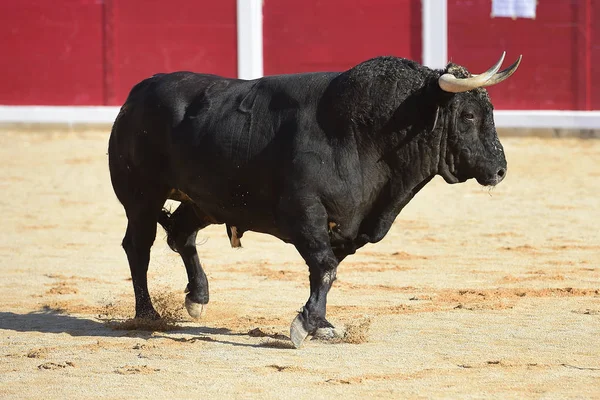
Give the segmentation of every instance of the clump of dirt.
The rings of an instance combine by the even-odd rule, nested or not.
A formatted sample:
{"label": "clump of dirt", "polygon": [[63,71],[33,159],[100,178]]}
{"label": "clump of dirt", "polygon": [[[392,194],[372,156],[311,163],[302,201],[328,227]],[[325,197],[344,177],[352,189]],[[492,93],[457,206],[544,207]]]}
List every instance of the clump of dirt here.
{"label": "clump of dirt", "polygon": [[499,310],[508,309],[514,307],[514,294],[508,292],[503,290],[477,290],[463,289],[458,291],[452,290],[439,292],[437,297],[433,298],[440,308],[445,303],[459,303],[451,308],[455,309],[463,309],[472,311],[477,310]]}
{"label": "clump of dirt", "polygon": [[266,328],[255,328],[249,331],[248,335],[252,337],[269,337],[274,339],[285,340],[289,340],[289,337],[282,333],[278,331],[273,327]]}
{"label": "clump of dirt", "polygon": [[28,358],[42,358],[42,359],[47,357],[51,349],[52,348],[36,348],[38,349],[33,349],[28,352],[27,355]]}
{"label": "clump of dirt", "polygon": [[76,287],[71,284],[67,282],[60,282],[53,284],[53,286],[45,293],[48,294],[62,295],[71,294],[75,294],[79,293],[79,291]]}
{"label": "clump of dirt", "polygon": [[565,288],[551,288],[535,290],[521,291],[527,295],[534,297],[569,297],[596,296],[600,295],[600,289],[584,289],[567,287]]}
{"label": "clump of dirt", "polygon": [[180,328],[179,322],[185,320],[186,314],[181,294],[175,292],[164,290],[156,290],[157,294],[152,296],[152,302],[157,311],[162,317],[157,320],[134,318],[126,318],[131,314],[133,306],[122,302],[114,303],[108,303],[98,317],[103,319],[108,326],[115,330],[137,330],[155,332],[157,331],[162,332],[172,331]]}
{"label": "clump of dirt", "polygon": [[528,244],[524,244],[526,245],[512,246],[506,246],[500,247],[500,250],[510,251],[514,251],[528,253],[534,253],[539,252],[537,248]]}
{"label": "clump of dirt", "polygon": [[[328,379],[323,382],[326,384],[341,384],[345,385],[352,384],[363,384],[367,382],[390,381],[396,381],[412,379],[421,378],[425,375],[427,370],[419,371],[419,372],[410,374],[404,373],[378,374],[376,373],[353,376],[334,378]],[[468,365],[467,368],[471,368]]]}
{"label": "clump of dirt", "polygon": [[216,339],[213,338],[209,336],[198,336],[196,337],[188,338],[172,339],[173,341],[183,343],[187,343],[206,342],[216,342]]}
{"label": "clump of dirt", "polygon": [[262,347],[281,349],[295,349],[295,348],[292,342],[289,339],[285,340],[269,339],[264,342],[260,343],[259,346]]}
{"label": "clump of dirt", "polygon": [[148,365],[135,366],[131,366],[125,365],[125,366],[117,368],[115,371],[115,373],[123,375],[138,374],[145,374],[143,375],[151,374],[155,372],[160,371],[160,369],[153,368],[146,366]]}
{"label": "clump of dirt", "polygon": [[416,255],[412,254],[402,251],[396,251],[398,252],[393,252],[391,255],[398,259],[405,260],[424,259],[422,260],[428,259],[428,257],[420,255]]}
{"label": "clump of dirt", "polygon": [[178,292],[163,290],[159,290],[156,294],[152,296],[152,301],[156,309],[163,319],[173,323],[187,319],[187,312],[184,305],[184,297]]}
{"label": "clump of dirt", "polygon": [[121,321],[114,321],[107,322],[107,325],[114,330],[124,330],[129,331],[134,330],[154,332],[166,332],[175,330],[180,327],[176,324],[164,319],[153,320],[149,319],[134,318]]}
{"label": "clump of dirt", "polygon": [[332,378],[333,379],[328,379],[324,382],[328,384],[349,385],[353,383],[349,380]]}
{"label": "clump of dirt", "polygon": [[573,310],[572,312],[574,313],[586,315],[600,315],[600,309],[591,309],[587,308],[585,309]]}
{"label": "clump of dirt", "polygon": [[368,341],[370,327],[372,322],[370,317],[364,317],[347,324],[345,332],[343,338],[340,338],[342,342],[354,344],[359,344],[364,343]]}
{"label": "clump of dirt", "polygon": [[416,295],[409,298],[410,301],[430,301],[432,300],[432,296],[430,295]]}
{"label": "clump of dirt", "polygon": [[38,369],[43,370],[50,370],[63,369],[69,367],[75,367],[75,366],[74,362],[67,361],[63,363],[59,363],[49,362],[38,365]]}
{"label": "clump of dirt", "polygon": [[455,309],[463,309],[471,311],[488,310],[502,310],[514,308],[514,304],[500,301],[495,302],[485,303],[465,304],[461,303],[452,308]]}
{"label": "clump of dirt", "polygon": [[158,347],[155,345],[153,345],[137,343],[132,347],[132,349],[137,350],[142,350],[155,349]]}
{"label": "clump of dirt", "polygon": [[288,372],[293,372],[306,371],[306,369],[298,366],[290,365],[283,365],[271,364],[273,365],[268,365],[265,367],[272,369],[273,369],[279,372],[287,371]]}

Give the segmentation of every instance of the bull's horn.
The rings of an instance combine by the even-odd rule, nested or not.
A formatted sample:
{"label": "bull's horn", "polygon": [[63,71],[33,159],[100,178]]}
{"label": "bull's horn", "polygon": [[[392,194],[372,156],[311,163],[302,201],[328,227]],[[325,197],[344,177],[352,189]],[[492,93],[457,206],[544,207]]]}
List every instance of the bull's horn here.
{"label": "bull's horn", "polygon": [[447,92],[456,93],[465,92],[482,86],[496,74],[500,68],[505,56],[505,52],[503,52],[502,56],[494,66],[482,74],[467,78],[456,78],[453,74],[447,73],[444,74],[439,78],[438,83],[441,89]]}
{"label": "bull's horn", "polygon": [[481,87],[486,87],[497,84],[505,80],[511,76],[517,69],[520,64],[523,55],[520,55],[517,60],[517,61],[507,68],[497,73]]}

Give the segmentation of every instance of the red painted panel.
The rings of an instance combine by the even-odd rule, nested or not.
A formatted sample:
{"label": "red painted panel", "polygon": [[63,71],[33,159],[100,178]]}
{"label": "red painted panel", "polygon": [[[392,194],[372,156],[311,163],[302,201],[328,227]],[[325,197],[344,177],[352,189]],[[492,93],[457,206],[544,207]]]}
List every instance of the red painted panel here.
{"label": "red painted panel", "polygon": [[0,2],[0,46],[2,50],[2,60],[0,67],[0,104],[15,105],[87,105],[102,104],[103,96],[102,71],[102,3],[90,0],[6,0]]}
{"label": "red painted panel", "polygon": [[360,62],[375,56],[384,55],[395,55],[421,61],[421,0],[335,0],[289,1],[265,0],[263,29],[264,33],[264,71],[266,75],[275,74],[314,71],[329,71],[344,70]]}
{"label": "red painted panel", "polygon": [[109,104],[122,104],[132,86],[141,80],[156,73],[183,70],[218,74],[231,77],[237,77],[237,53],[236,0],[199,0],[195,1],[183,0],[171,0],[167,2],[159,0],[108,1],[108,15],[111,20],[108,25],[113,30],[110,34],[109,46],[113,51],[109,58],[111,76],[107,77],[114,89],[109,99]]}
{"label": "red painted panel", "polygon": [[515,75],[502,84],[489,88],[490,94],[497,109],[579,109],[583,107],[585,96],[585,76],[581,62],[581,54],[584,50],[582,32],[584,25],[581,16],[583,1],[571,0],[546,2],[542,1],[538,2],[536,19],[491,18],[491,1],[482,1],[448,0],[448,53],[449,59],[468,68],[472,73],[481,73],[495,62],[504,49],[507,53],[506,66],[513,62],[519,54],[523,54],[523,61]]}
{"label": "red painted panel", "polygon": [[590,0],[589,3],[591,7],[591,15],[589,20],[591,31],[591,46],[590,64],[591,69],[590,73],[591,79],[590,85],[591,97],[591,108],[595,110],[600,110],[600,22],[600,3],[597,1],[592,1]]}

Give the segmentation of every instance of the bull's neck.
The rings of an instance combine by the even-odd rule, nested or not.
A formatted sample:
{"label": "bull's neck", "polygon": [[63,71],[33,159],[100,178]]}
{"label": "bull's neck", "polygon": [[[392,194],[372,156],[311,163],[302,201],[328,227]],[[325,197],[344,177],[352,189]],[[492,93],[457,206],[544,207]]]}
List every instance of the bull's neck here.
{"label": "bull's neck", "polygon": [[390,169],[389,188],[390,197],[392,201],[392,210],[396,216],[402,209],[413,197],[417,192],[437,174],[440,154],[439,141],[427,133],[423,132],[407,143],[402,146],[386,157]]}
{"label": "bull's neck", "polygon": [[372,208],[371,215],[365,220],[361,229],[367,236],[368,242],[375,242],[383,238],[400,212],[417,193],[437,174],[441,150],[440,145],[443,130],[441,121],[434,125],[431,119],[431,125],[418,131],[410,130],[399,133],[391,133],[403,137],[399,144],[395,138],[383,140],[378,144],[380,157],[378,161],[386,172],[386,179],[380,182],[377,188],[371,188],[378,193]]}

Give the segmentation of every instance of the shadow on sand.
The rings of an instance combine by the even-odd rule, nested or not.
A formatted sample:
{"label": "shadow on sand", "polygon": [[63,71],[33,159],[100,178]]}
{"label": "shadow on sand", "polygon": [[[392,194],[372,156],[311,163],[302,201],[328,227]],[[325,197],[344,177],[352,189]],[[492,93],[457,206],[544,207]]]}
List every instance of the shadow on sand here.
{"label": "shadow on sand", "polygon": [[[92,318],[71,315],[47,307],[42,310],[23,314],[8,312],[0,312],[0,330],[19,332],[35,332],[57,334],[66,333],[72,336],[124,337],[134,337],[148,340],[157,339],[168,339],[180,342],[188,342],[192,343],[197,340],[224,344],[235,346],[252,347],[269,347],[286,348],[284,341],[279,347],[263,343],[242,343],[225,340],[213,336],[250,337],[249,333],[238,333],[226,328],[217,328],[197,326],[182,326],[168,332],[154,332],[146,330],[116,330],[112,328],[105,322]],[[192,335],[192,338],[180,338],[178,334]]]}

